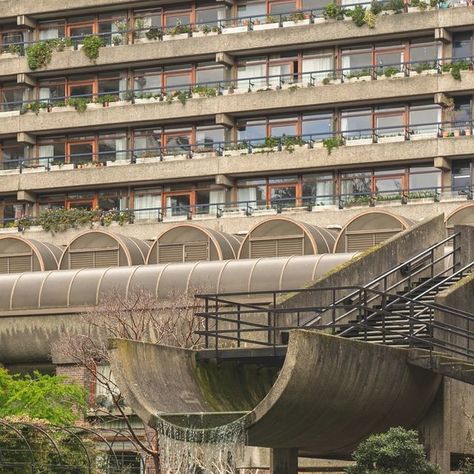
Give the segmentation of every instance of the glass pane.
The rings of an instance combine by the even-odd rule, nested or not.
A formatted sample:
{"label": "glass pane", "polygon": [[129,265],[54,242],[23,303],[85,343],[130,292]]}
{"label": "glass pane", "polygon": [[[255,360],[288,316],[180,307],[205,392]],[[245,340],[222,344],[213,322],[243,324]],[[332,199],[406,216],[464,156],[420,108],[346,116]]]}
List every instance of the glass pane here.
{"label": "glass pane", "polygon": [[23,98],[23,88],[15,88],[11,89],[3,89],[1,96],[1,104],[0,111],[9,111],[20,110],[22,106]]}
{"label": "glass pane", "polygon": [[324,8],[327,4],[327,0],[302,0],[302,6],[303,10],[314,9],[320,9]]}
{"label": "glass pane", "polygon": [[160,154],[161,142],[161,130],[148,130],[141,132],[137,132],[134,137],[134,153],[136,157],[156,156]]}
{"label": "glass pane", "polygon": [[391,197],[396,198],[400,198],[403,190],[403,182],[401,177],[395,177],[393,178],[381,179],[377,179],[375,185],[375,190],[381,197],[386,199]]}
{"label": "glass pane", "polygon": [[418,173],[412,171],[417,169],[415,168],[410,171],[409,180],[409,187],[411,191],[421,190],[439,187],[441,180],[441,171]]}
{"label": "glass pane", "polygon": [[165,87],[170,91],[178,90],[189,89],[191,85],[191,77],[190,73],[185,75],[175,75],[177,76],[169,75],[165,75],[166,81]]}
{"label": "glass pane", "polygon": [[70,85],[69,89],[69,93],[70,97],[84,97],[88,98],[92,97],[93,93],[93,85],[91,84],[85,84],[83,85]]}
{"label": "glass pane", "polygon": [[19,145],[15,146],[4,146],[1,150],[3,157],[3,164],[2,169],[14,169],[18,167],[20,163],[24,158],[24,147]]}
{"label": "glass pane", "polygon": [[303,198],[313,198],[313,202],[316,204],[334,204],[334,181],[332,175],[317,174],[312,175],[304,175],[303,178],[303,189],[302,187]]}
{"label": "glass pane", "polygon": [[413,134],[429,134],[436,135],[438,130],[438,125],[440,110],[439,106],[433,106],[429,107],[423,106],[411,107],[409,114],[410,132]]}
{"label": "glass pane", "polygon": [[294,205],[296,196],[296,186],[289,186],[287,187],[270,187],[270,197],[272,204],[277,203],[284,205]]}
{"label": "glass pane", "polygon": [[204,25],[213,26],[217,25],[217,20],[225,18],[225,8],[221,7],[215,7],[213,8],[197,9],[196,14],[197,24]]}
{"label": "glass pane", "polygon": [[185,153],[189,152],[191,140],[189,135],[182,134],[184,135],[178,135],[168,136],[166,142],[166,152],[172,154],[178,154]]}
{"label": "glass pane", "polygon": [[247,17],[256,17],[254,16],[260,17],[260,20],[263,20],[266,15],[266,5],[265,1],[259,1],[255,2],[247,2],[246,4],[238,6],[238,18]]}
{"label": "glass pane", "polygon": [[293,72],[293,64],[288,63],[284,64],[270,65],[269,68],[269,81],[268,81],[270,85],[280,85],[280,78],[284,82],[288,83],[294,81]]}
{"label": "glass pane", "polygon": [[155,73],[145,74],[136,73],[134,80],[134,87],[137,98],[147,98],[150,94],[152,95],[160,92],[161,86],[161,81],[162,75],[160,71]]}
{"label": "glass pane", "polygon": [[102,94],[109,94],[114,95],[118,98],[118,93],[120,90],[120,79],[119,78],[115,79],[99,80],[99,93]]}
{"label": "glass pane", "polygon": [[471,172],[472,165],[470,161],[466,160],[457,160],[453,161],[452,168],[452,184],[453,190],[463,191],[471,188],[472,183]]}
{"label": "glass pane", "polygon": [[397,69],[399,72],[401,69],[401,64],[403,61],[403,54],[400,50],[399,52],[394,52],[380,53],[376,55],[377,72],[383,73],[388,67]]}
{"label": "glass pane", "polygon": [[469,58],[473,55],[472,46],[472,37],[471,32],[463,32],[461,33],[457,33],[453,34],[453,58],[457,59],[464,58]]}
{"label": "glass pane", "polygon": [[224,81],[224,67],[219,67],[217,68],[213,68],[197,69],[196,74],[196,80],[197,84],[204,84],[210,87],[215,85]]}
{"label": "glass pane", "polygon": [[433,44],[428,44],[426,45],[422,45],[412,46],[410,49],[410,62],[412,63],[412,67],[416,68],[416,65],[422,63],[430,63],[434,62],[437,58],[438,54],[437,53],[437,45]]}
{"label": "glass pane", "polygon": [[86,36],[94,34],[93,33],[93,29],[92,25],[86,25],[84,26],[71,27],[70,30],[70,37],[73,39],[78,39],[78,40],[82,39]]}
{"label": "glass pane", "polygon": [[188,12],[180,12],[182,13],[166,14],[166,22],[165,27],[170,28],[171,28],[177,25],[186,25],[190,24],[190,13]]}
{"label": "glass pane", "polygon": [[167,213],[173,216],[182,216],[187,214],[189,210],[190,202],[190,197],[187,193],[183,195],[175,195],[166,197],[166,201]]}
{"label": "glass pane", "polygon": [[355,138],[372,137],[372,123],[372,117],[370,113],[368,113],[357,115],[353,113],[342,113],[342,130],[345,136]]}
{"label": "glass pane", "polygon": [[99,159],[101,162],[112,161],[118,161],[127,159],[126,144],[126,137],[119,137],[117,138],[99,138]]}
{"label": "glass pane", "polygon": [[212,150],[224,141],[224,128],[217,128],[215,129],[197,129],[196,133],[197,149],[196,151],[207,151]]}
{"label": "glass pane", "polygon": [[289,1],[291,2],[286,2],[270,3],[269,8],[270,6],[270,15],[277,15],[281,14],[294,12],[296,9],[296,2],[294,1]]}
{"label": "glass pane", "polygon": [[341,190],[344,197],[346,199],[352,195],[367,195],[371,193],[371,178],[370,174],[361,172],[362,173],[352,173],[349,175],[343,174],[341,182],[342,188]]}
{"label": "glass pane", "polygon": [[93,161],[93,143],[78,143],[76,144],[70,144],[70,162],[76,164],[85,164]]}
{"label": "glass pane", "polygon": [[355,52],[349,53],[344,53],[342,57],[342,63],[343,71],[346,76],[357,75],[369,71],[370,75],[370,69],[372,62],[372,56],[371,52],[363,52],[359,53]]}
{"label": "glass pane", "polygon": [[379,136],[390,136],[403,134],[404,131],[403,126],[403,115],[394,115],[382,116],[378,115],[376,118],[376,122],[377,132]]}
{"label": "glass pane", "polygon": [[266,128],[265,123],[259,122],[250,122],[238,128],[238,141],[250,141],[254,144],[264,142],[266,135]]}
{"label": "glass pane", "polygon": [[69,204],[69,208],[74,209],[79,209],[92,210],[93,206],[92,202],[70,202]]}
{"label": "glass pane", "polygon": [[313,116],[303,117],[302,126],[302,134],[308,139],[319,141],[332,135],[333,126],[333,122],[332,115],[323,115],[321,116]]}

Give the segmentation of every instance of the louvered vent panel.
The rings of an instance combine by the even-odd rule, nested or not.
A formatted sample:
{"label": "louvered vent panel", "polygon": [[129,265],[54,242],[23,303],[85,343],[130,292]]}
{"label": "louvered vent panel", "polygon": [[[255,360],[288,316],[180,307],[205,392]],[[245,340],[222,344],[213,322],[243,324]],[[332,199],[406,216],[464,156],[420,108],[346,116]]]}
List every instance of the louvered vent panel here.
{"label": "louvered vent panel", "polygon": [[287,239],[282,239],[277,241],[277,246],[278,250],[277,252],[277,256],[282,257],[286,256],[303,255],[303,238],[289,238]]}
{"label": "louvered vent panel", "polygon": [[95,268],[101,268],[115,266],[119,266],[119,250],[104,250],[100,251],[95,251]]}
{"label": "louvered vent panel", "polygon": [[391,231],[387,232],[379,232],[375,233],[374,238],[375,236],[375,244],[376,244],[380,243],[397,234],[397,232]]}
{"label": "louvered vent panel", "polygon": [[374,245],[374,234],[347,234],[346,236],[347,248],[347,252],[351,252],[360,251],[364,250]]}
{"label": "louvered vent panel", "polygon": [[0,260],[0,273],[9,273],[9,266],[8,257],[1,257]]}
{"label": "louvered vent panel", "polygon": [[92,268],[94,263],[94,257],[93,252],[75,252],[69,254],[69,260],[70,264],[68,268],[73,269],[88,268]]}
{"label": "louvered vent panel", "polygon": [[273,257],[277,257],[277,241],[274,239],[270,240],[262,240],[250,241],[250,258]]}
{"label": "louvered vent panel", "polygon": [[197,243],[187,244],[186,243],[184,251],[184,258],[186,262],[201,261],[205,261],[209,260],[209,255],[208,242],[201,242]]}
{"label": "louvered vent panel", "polygon": [[447,230],[448,237],[452,236],[453,234],[454,236],[454,226],[452,227],[448,227]]}
{"label": "louvered vent panel", "polygon": [[17,256],[9,257],[9,273],[19,273],[32,271],[32,263],[30,254],[23,256]]}
{"label": "louvered vent panel", "polygon": [[158,263],[165,263],[184,262],[184,254],[183,256],[184,246],[181,244],[177,244],[175,245],[159,245],[158,250]]}

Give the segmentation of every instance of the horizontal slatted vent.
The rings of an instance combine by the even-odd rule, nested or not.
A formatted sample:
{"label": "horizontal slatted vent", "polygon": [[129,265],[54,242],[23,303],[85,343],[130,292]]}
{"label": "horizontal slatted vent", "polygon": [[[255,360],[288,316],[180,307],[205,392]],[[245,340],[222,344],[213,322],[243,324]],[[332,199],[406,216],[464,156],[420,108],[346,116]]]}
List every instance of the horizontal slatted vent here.
{"label": "horizontal slatted vent", "polygon": [[0,257],[0,273],[17,273],[28,272],[32,271],[32,255],[22,255],[20,256],[10,256]]}
{"label": "horizontal slatted vent", "polygon": [[374,238],[375,236],[375,244],[376,244],[380,243],[397,234],[397,232],[391,231],[387,232],[379,232],[375,233]]}
{"label": "horizontal slatted vent", "polygon": [[94,262],[94,257],[93,252],[70,252],[69,255],[69,268],[72,269],[89,268],[93,268]]}
{"label": "horizontal slatted vent", "polygon": [[374,234],[369,233],[367,234],[351,234],[347,233],[346,238],[346,251],[349,252],[361,251],[366,249],[374,245]]}
{"label": "horizontal slatted vent", "polygon": [[452,227],[448,227],[447,229],[447,233],[448,237],[450,237],[454,235],[454,226]]}
{"label": "horizontal slatted vent", "polygon": [[115,249],[113,250],[106,250],[98,251],[94,252],[95,259],[94,266],[96,268],[101,268],[115,266],[119,266],[119,251]]}
{"label": "horizontal slatted vent", "polygon": [[173,245],[158,245],[158,263],[167,263],[184,262],[184,244],[175,244]]}
{"label": "horizontal slatted vent", "polygon": [[209,260],[209,249],[208,242],[198,242],[194,243],[189,243],[185,244],[184,253],[184,258],[186,262],[205,261]]}
{"label": "horizontal slatted vent", "polygon": [[277,242],[274,238],[270,240],[260,240],[250,241],[250,258],[275,257],[277,256]]}
{"label": "horizontal slatted vent", "polygon": [[277,240],[277,256],[279,257],[292,256],[297,255],[295,256],[303,255],[303,238],[289,238],[285,239]]}

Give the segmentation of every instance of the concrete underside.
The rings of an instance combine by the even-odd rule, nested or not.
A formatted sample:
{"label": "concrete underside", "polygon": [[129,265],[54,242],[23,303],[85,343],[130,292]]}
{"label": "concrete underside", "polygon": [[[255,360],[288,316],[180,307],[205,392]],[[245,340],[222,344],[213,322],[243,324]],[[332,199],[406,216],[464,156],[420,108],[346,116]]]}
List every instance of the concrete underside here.
{"label": "concrete underside", "polygon": [[393,426],[414,427],[421,421],[433,402],[441,382],[441,376],[407,364],[408,354],[405,350],[353,341],[320,333],[315,331],[299,330],[291,332],[287,354],[282,367],[257,366],[248,363],[226,362],[214,363],[198,360],[196,351],[187,350],[125,340],[112,340],[110,347],[112,368],[120,388],[131,408],[152,427],[164,422],[180,426],[207,430],[239,419],[246,427],[249,445],[276,448],[298,448],[304,455],[325,457],[349,455],[359,442],[372,433],[384,431]]}

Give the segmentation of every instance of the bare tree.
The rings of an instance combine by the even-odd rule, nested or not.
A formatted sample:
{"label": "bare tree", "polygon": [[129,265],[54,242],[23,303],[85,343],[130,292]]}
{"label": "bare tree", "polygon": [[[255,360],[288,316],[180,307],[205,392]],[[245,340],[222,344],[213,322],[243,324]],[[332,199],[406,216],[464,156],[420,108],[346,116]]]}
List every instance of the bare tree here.
{"label": "bare tree", "polygon": [[111,403],[96,404],[95,413],[97,417],[114,417],[122,421],[130,437],[139,448],[152,460],[156,474],[160,473],[160,455],[157,431],[144,424],[139,428],[131,421],[131,413],[124,404],[124,400],[109,368],[109,357],[107,349],[107,338],[122,338],[145,342],[151,342],[191,349],[200,348],[200,337],[195,332],[202,328],[202,318],[195,317],[195,313],[202,309],[198,300],[191,296],[198,291],[194,290],[187,293],[170,293],[166,299],[158,299],[152,294],[143,290],[136,290],[125,297],[117,291],[101,296],[99,305],[81,315],[81,331],[69,334],[56,344],[54,350],[73,363],[85,368],[92,381],[101,387],[105,399]]}

